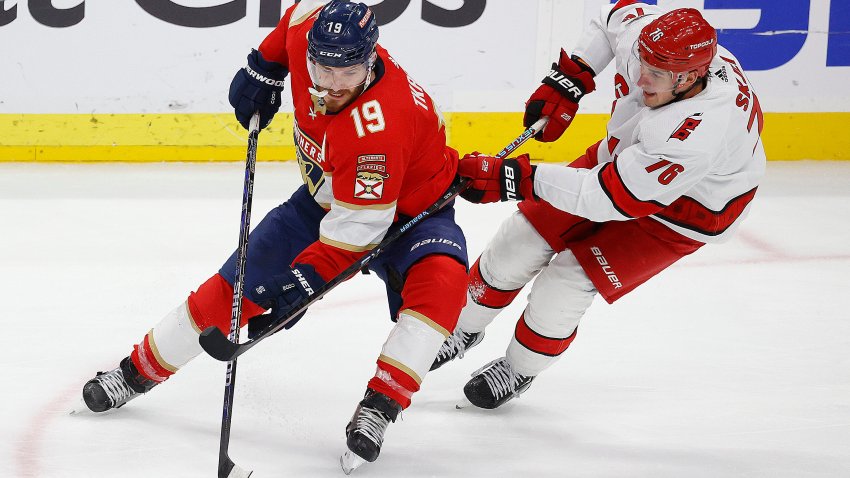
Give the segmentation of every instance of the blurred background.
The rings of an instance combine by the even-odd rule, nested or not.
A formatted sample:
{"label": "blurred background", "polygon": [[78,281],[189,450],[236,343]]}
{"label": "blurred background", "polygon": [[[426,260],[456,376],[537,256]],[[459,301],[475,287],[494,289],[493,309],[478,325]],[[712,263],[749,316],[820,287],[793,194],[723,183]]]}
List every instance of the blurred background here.
{"label": "blurred background", "polygon": [[[244,65],[246,55],[270,32],[291,0],[142,0],[115,2],[84,0],[0,0],[0,161],[241,161],[245,133],[233,119],[226,95],[233,73]],[[459,150],[498,151],[506,140],[516,136],[523,104],[563,47],[569,52],[590,18],[598,15],[606,0],[369,0],[381,26],[381,43],[432,96],[446,115],[450,143]],[[767,114],[763,137],[770,160],[850,159],[850,96],[844,92],[850,75],[850,3],[845,0],[657,0],[663,7],[699,7],[719,31],[719,41],[741,60]],[[583,100],[578,118],[561,142],[528,145],[535,160],[570,161],[602,137],[614,94],[610,68],[597,80],[597,91]],[[281,113],[264,136],[259,160],[294,160],[290,117]],[[282,112],[292,111],[285,94]]]}

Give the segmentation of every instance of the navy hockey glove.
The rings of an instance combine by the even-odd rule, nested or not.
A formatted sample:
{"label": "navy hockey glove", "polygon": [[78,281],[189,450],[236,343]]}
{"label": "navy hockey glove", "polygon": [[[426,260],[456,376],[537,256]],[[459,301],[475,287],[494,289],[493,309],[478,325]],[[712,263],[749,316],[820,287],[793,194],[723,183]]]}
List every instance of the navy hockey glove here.
{"label": "navy hockey glove", "polygon": [[260,129],[267,127],[278,110],[281,104],[281,96],[284,85],[284,80],[288,73],[287,69],[278,63],[265,60],[260,52],[253,49],[247,58],[247,65],[241,69],[237,71],[231,83],[229,93],[229,102],[234,107],[236,118],[243,127],[248,129],[250,120],[255,111],[260,111]]}
{"label": "navy hockey glove", "polygon": [[530,199],[534,197],[533,190],[533,181],[535,169],[530,163],[528,154],[524,154],[512,159],[502,159],[485,155],[476,152],[465,156],[459,161],[458,172],[460,176],[472,179],[470,187],[460,194],[463,198],[474,203],[489,203],[501,201]]}
{"label": "navy hockey glove", "polygon": [[[254,290],[257,304],[266,309],[271,309],[271,313],[251,318],[248,323],[248,335],[251,339],[258,333],[270,325],[277,322],[289,314],[295,305],[314,294],[317,289],[326,283],[311,265],[295,263],[289,271],[273,277],[259,286]],[[304,316],[305,310],[283,328],[289,329]]]}
{"label": "navy hockey glove", "polygon": [[568,56],[562,48],[558,63],[553,63],[550,71],[542,81],[542,85],[534,92],[527,102],[523,122],[525,127],[529,127],[543,116],[549,117],[549,121],[543,131],[535,135],[535,139],[544,142],[549,142],[557,140],[569,126],[577,112],[580,98],[596,89],[592,71]]}

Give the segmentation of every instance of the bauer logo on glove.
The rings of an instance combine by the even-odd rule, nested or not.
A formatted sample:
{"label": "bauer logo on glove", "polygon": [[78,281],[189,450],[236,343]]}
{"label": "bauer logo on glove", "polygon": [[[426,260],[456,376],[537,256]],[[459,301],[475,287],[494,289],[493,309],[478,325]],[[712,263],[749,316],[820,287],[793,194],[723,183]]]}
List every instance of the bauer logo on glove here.
{"label": "bauer logo on glove", "polygon": [[544,142],[550,142],[559,139],[570,125],[577,112],[579,102],[583,96],[595,90],[594,73],[579,59],[572,58],[562,49],[557,63],[552,63],[552,67],[547,75],[543,78],[542,83],[527,101],[523,122],[527,128],[543,117],[547,117],[551,119],[542,131],[535,135],[535,139]]}
{"label": "bauer logo on glove", "polygon": [[530,164],[529,156],[524,154],[512,159],[503,159],[474,152],[465,156],[459,161],[458,175],[471,179],[470,187],[460,194],[466,200],[476,203],[487,203],[512,200],[521,200],[534,197],[533,190],[533,179],[535,167]]}

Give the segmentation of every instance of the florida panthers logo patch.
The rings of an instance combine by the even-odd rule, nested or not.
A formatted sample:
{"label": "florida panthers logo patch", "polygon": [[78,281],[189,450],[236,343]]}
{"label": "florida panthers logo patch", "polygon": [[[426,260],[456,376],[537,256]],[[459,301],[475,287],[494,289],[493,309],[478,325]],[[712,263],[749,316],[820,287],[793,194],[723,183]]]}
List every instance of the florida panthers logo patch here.
{"label": "florida panthers logo patch", "polygon": [[389,177],[386,166],[386,156],[379,154],[359,155],[357,159],[354,197],[360,199],[376,200],[381,199],[385,180]]}
{"label": "florida panthers logo patch", "polygon": [[376,200],[381,198],[382,196],[384,184],[384,179],[379,173],[359,172],[356,174],[354,197],[358,199]]}

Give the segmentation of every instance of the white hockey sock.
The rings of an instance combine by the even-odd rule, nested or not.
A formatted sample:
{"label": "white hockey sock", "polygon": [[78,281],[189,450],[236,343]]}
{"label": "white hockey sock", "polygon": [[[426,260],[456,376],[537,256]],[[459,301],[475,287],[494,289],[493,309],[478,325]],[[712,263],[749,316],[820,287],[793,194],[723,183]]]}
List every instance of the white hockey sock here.
{"label": "white hockey sock", "polygon": [[491,308],[475,303],[468,291],[467,296],[467,302],[460,314],[457,327],[464,332],[471,333],[475,333],[482,332],[495,318],[504,308]]}
{"label": "white hockey sock", "polygon": [[393,366],[403,371],[419,384],[429,370],[438,351],[446,338],[450,335],[448,331],[432,320],[411,310],[407,309],[401,312],[397,322],[387,339],[382,349],[380,360]]}
{"label": "white hockey sock", "polygon": [[167,314],[148,334],[148,341],[150,345],[150,351],[145,347],[140,347],[140,358],[143,363],[152,359],[146,355],[151,351],[157,363],[170,372],[174,372],[203,351],[198,340],[201,331],[197,327],[188,310],[188,304],[184,302]]}
{"label": "white hockey sock", "polygon": [[517,373],[526,376],[535,376],[556,362],[562,355],[552,356],[540,354],[532,351],[520,344],[514,336],[508,347],[506,354],[507,359]]}

